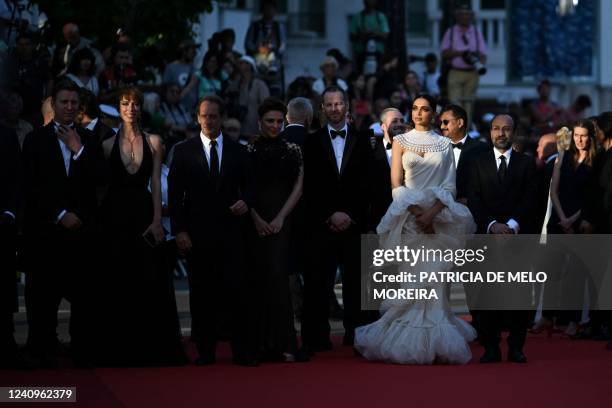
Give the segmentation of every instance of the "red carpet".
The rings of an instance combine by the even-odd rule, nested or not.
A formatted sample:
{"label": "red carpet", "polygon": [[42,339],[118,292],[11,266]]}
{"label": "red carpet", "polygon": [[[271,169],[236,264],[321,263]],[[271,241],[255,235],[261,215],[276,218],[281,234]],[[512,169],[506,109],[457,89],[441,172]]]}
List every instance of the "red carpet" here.
{"label": "red carpet", "polygon": [[[351,348],[337,346],[333,352],[319,353],[311,363],[297,364],[268,364],[255,368],[231,366],[227,346],[219,349],[220,360],[215,366],[148,369],[42,370],[31,372],[0,372],[0,386],[77,386],[77,403],[69,406],[112,408],[117,407],[258,407],[319,408],[331,406],[344,407],[421,407],[425,406],[496,407],[570,407],[575,408],[610,407],[612,399],[612,352],[605,350],[605,343],[530,336],[525,351],[530,363],[526,365],[504,363],[492,365],[478,365],[477,360],[481,353],[480,347],[473,345],[474,360],[468,366],[400,366],[366,361],[353,356]],[[14,406],[67,406],[63,404],[33,404],[21,403]]]}

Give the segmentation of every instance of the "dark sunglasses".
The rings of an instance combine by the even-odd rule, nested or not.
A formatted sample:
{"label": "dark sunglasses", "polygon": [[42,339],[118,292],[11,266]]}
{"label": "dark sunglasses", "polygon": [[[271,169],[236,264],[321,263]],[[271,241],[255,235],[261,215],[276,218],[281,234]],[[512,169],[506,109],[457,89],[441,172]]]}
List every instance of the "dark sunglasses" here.
{"label": "dark sunglasses", "polygon": [[451,121],[456,119],[443,119],[445,120],[441,120],[441,123],[445,125],[448,125],[450,122]]}

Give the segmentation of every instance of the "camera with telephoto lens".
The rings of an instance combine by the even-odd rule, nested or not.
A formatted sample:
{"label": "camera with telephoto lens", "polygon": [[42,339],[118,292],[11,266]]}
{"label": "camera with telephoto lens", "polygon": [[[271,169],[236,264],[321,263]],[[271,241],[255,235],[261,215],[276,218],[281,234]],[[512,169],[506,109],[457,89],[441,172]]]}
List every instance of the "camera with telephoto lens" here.
{"label": "camera with telephoto lens", "polygon": [[487,72],[487,68],[486,67],[480,60],[480,59],[479,55],[475,52],[469,51],[465,51],[462,56],[465,62],[470,65],[474,66],[475,69],[479,75],[483,75]]}

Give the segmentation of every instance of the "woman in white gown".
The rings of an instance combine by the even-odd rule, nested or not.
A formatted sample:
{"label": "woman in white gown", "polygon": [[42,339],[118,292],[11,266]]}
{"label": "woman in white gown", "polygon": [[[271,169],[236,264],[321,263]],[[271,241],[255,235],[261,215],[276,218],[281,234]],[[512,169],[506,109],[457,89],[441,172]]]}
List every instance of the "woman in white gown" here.
{"label": "woman in white gown", "polygon": [[[420,95],[413,103],[411,116],[416,128],[393,139],[391,177],[393,192],[393,201],[377,228],[382,248],[394,248],[398,245],[419,248],[424,242],[437,243],[442,242],[455,248],[461,244],[461,236],[475,232],[475,224],[467,207],[455,201],[456,187],[455,178],[456,174],[452,146],[449,139],[441,136],[431,130],[436,108],[434,99],[427,95]],[[374,323],[357,328],[355,338],[355,348],[364,358],[402,364],[431,364],[435,363],[464,364],[471,360],[471,353],[468,343],[476,338],[476,332],[468,323],[458,318],[452,313],[448,298],[449,285],[444,283],[432,284],[406,284],[401,287],[424,287],[436,289],[438,299],[405,300],[383,303],[382,317]],[[426,271],[454,271],[452,264],[428,264]]]}

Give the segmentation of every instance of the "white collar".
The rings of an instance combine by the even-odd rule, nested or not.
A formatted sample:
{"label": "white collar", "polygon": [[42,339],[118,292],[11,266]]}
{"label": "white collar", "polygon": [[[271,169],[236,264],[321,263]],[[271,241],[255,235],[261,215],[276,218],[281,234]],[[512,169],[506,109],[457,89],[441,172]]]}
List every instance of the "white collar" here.
{"label": "white collar", "polygon": [[[209,147],[212,139],[208,137],[202,132],[200,132],[200,137],[203,143],[206,147]],[[216,139],[215,139],[219,148],[221,148],[223,144],[223,135],[221,131],[219,135]]]}
{"label": "white collar", "polygon": [[293,123],[286,125],[285,129],[286,128],[295,126],[305,128],[305,125],[297,123]]}
{"label": "white collar", "polygon": [[501,155],[505,156],[507,162],[508,161],[509,161],[511,157],[512,153],[512,148],[510,148],[505,152],[502,154],[498,149],[494,147],[493,149],[496,161],[497,160],[498,160]]}
{"label": "white collar", "polygon": [[93,131],[98,122],[99,118],[96,118],[92,120],[85,128],[89,130]]}
{"label": "white collar", "polygon": [[[56,129],[60,127],[61,125],[62,127],[62,125],[54,120],[53,122],[54,124],[54,128]],[[67,126],[72,128],[76,127],[75,126],[74,122],[72,122],[69,124],[64,126]]]}
{"label": "white collar", "polygon": [[387,138],[387,135],[383,134],[383,144],[386,145],[388,143],[392,143],[392,139],[391,138]]}
{"label": "white collar", "polygon": [[[339,130],[337,131],[345,131],[348,135],[348,124],[345,122],[344,126]],[[331,130],[336,131],[336,129],[335,129],[328,124],[327,127],[328,131],[328,135],[331,135]]]}
{"label": "white collar", "polygon": [[465,145],[465,143],[468,137],[467,133],[462,139],[457,142],[455,142],[451,140],[452,144],[455,145],[459,143],[463,143],[461,144]]}

